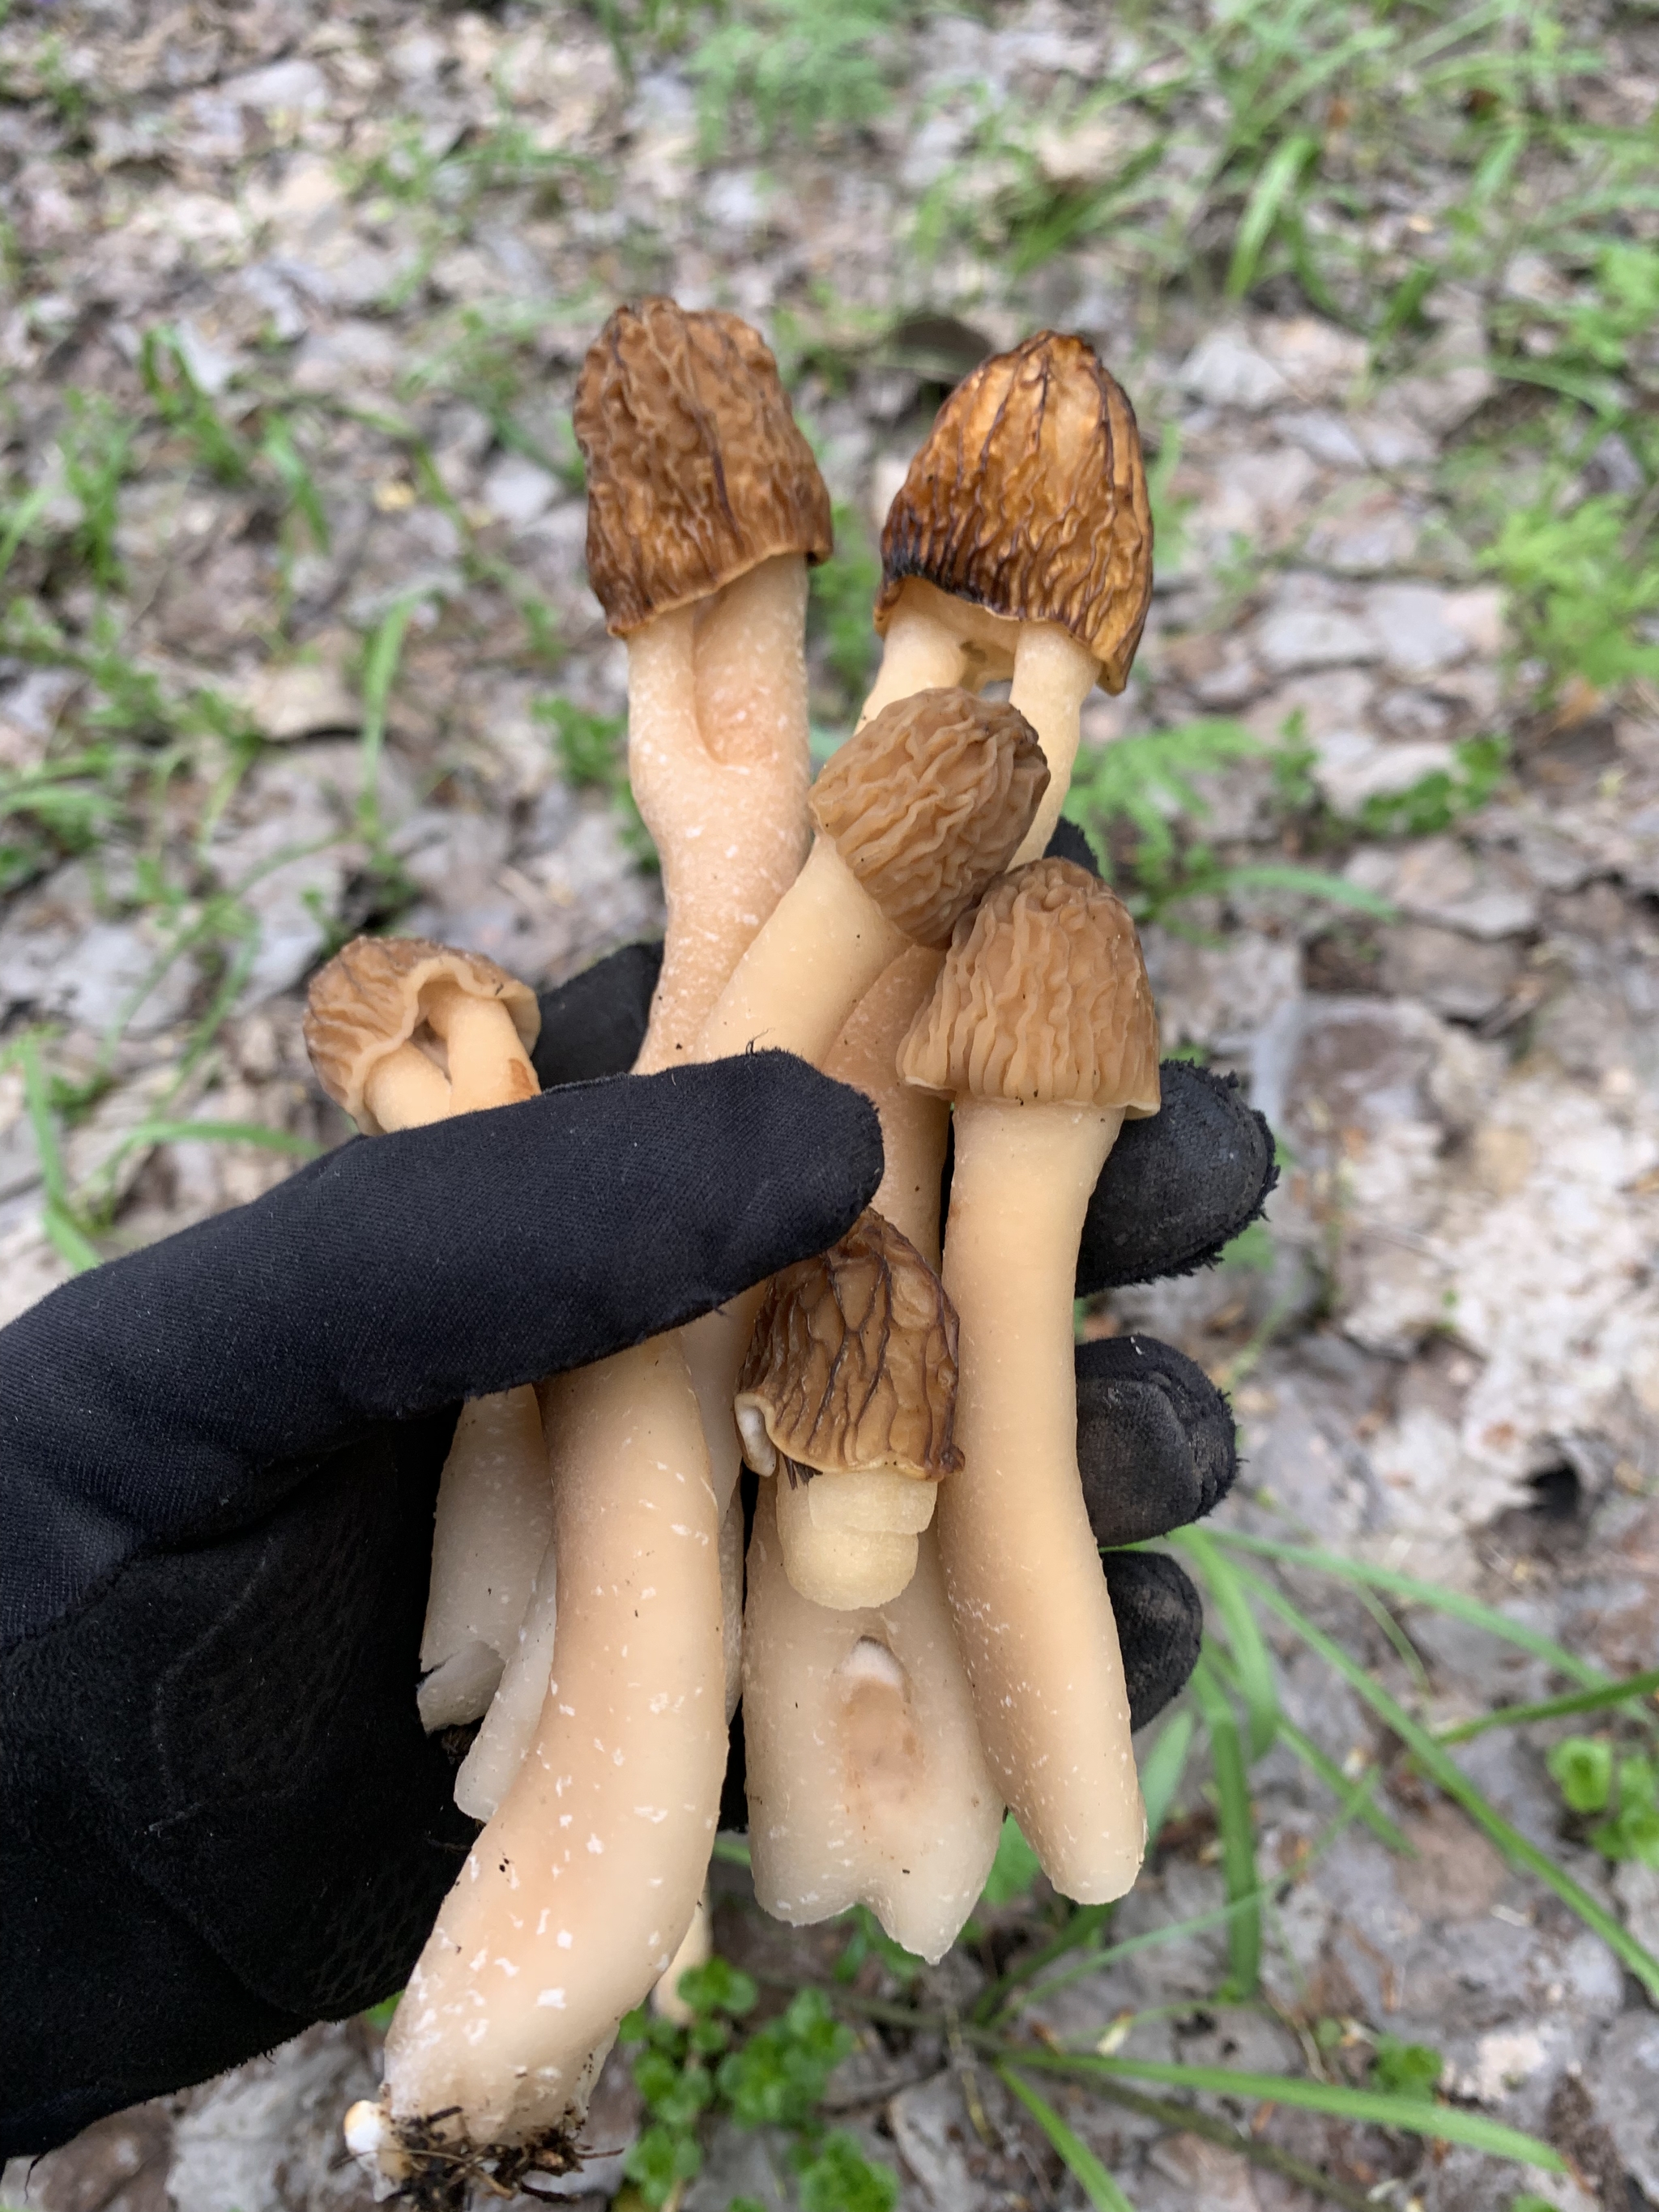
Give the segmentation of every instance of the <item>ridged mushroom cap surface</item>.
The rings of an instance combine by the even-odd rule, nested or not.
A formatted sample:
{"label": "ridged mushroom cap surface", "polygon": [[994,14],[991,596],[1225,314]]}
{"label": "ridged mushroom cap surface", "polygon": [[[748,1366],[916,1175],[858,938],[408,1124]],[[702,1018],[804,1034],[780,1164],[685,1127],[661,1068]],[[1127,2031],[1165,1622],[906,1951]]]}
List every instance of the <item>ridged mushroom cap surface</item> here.
{"label": "ridged mushroom cap surface", "polygon": [[359,938],[347,945],[314,976],[309,987],[303,1031],[308,1054],[323,1088],[367,1133],[381,1133],[364,1100],[364,1089],[374,1066],[387,1054],[412,1038],[424,1020],[434,989],[452,985],[476,998],[499,1001],[506,1008],[527,1052],[536,1041],[540,1029],[540,1007],[531,988],[482,956],[422,939]]}
{"label": "ridged mushroom cap surface", "polygon": [[1160,1106],[1157,1014],[1133,921],[1115,893],[1085,869],[1064,860],[1043,858],[1002,877],[957,927],[934,990],[899,1048],[898,1070],[908,1083],[937,1093],[1030,1104],[1060,1103],[1121,1108],[1129,1119],[1151,1115]]}
{"label": "ridged mushroom cap surface", "polygon": [[885,1468],[922,1480],[939,1480],[963,1463],[953,1440],[957,1377],[957,1319],[938,1276],[916,1249],[882,1215],[868,1208],[846,1235],[826,1253],[785,1269],[771,1280],[738,1380],[736,1404],[747,1437],[752,1434],[751,1412],[758,1411],[773,1448],[784,1458],[815,1473]]}
{"label": "ridged mushroom cap surface", "polygon": [[884,580],[875,609],[876,627],[884,634],[905,580],[914,576],[1006,618],[1059,624],[1101,662],[1100,684],[1110,693],[1123,690],[1146,619],[1152,580],[1152,526],[1139,437],[1131,403],[1085,340],[1047,331],[976,368],[946,400],[888,514],[882,537]]}
{"label": "ridged mushroom cap surface", "polygon": [[832,757],[813,786],[808,802],[815,823],[836,845],[848,867],[890,921],[917,944],[942,948],[962,915],[1006,866],[1025,835],[1050,778],[1036,730],[1018,709],[956,688],[919,692],[888,705]]}
{"label": "ridged mushroom cap surface", "polygon": [[751,326],[723,311],[687,311],[668,298],[650,297],[612,313],[586,356],[577,385],[573,421],[587,473],[586,569],[612,635],[625,635],[657,617],[708,595],[770,556],[794,553],[821,562],[833,548],[830,497],[806,440],[796,424],[770,351]]}

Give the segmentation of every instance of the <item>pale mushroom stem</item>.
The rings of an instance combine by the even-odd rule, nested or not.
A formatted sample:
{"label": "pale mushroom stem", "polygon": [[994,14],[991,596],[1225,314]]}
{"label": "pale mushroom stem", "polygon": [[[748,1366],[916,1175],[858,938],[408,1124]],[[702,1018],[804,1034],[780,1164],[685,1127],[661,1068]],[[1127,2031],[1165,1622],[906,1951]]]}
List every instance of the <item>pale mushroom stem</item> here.
{"label": "pale mushroom stem", "polygon": [[819,1066],[854,1006],[909,942],[856,879],[831,840],[820,836],[786,898],[743,957],[704,1024],[696,1056],[711,1060],[758,1046],[788,1050]]}
{"label": "pale mushroom stem", "polygon": [[1036,730],[1050,771],[1050,782],[1011,866],[1019,866],[1044,854],[1063,808],[1080,739],[1080,710],[1100,678],[1100,663],[1065,629],[1053,623],[1022,623],[1015,647],[1014,672],[1009,702],[1024,714]]}
{"label": "pale mushroom stem", "polygon": [[426,1126],[447,1117],[452,1109],[450,1083],[434,1061],[413,1043],[405,1042],[381,1058],[366,1078],[363,1098],[380,1127],[387,1132]]}
{"label": "pale mushroom stem", "polygon": [[889,625],[876,682],[862,708],[856,726],[860,727],[886,706],[924,690],[958,686],[963,680],[965,653],[962,640],[929,613],[902,604]]}
{"label": "pale mushroom stem", "polygon": [[964,1097],[956,1102],[955,1159],[943,1279],[959,1315],[961,1374],[956,1431],[965,1464],[942,1488],[937,1525],[947,1586],[991,1769],[1055,1888],[1081,1903],[1107,1902],[1131,1887],[1140,1863],[1145,1831],[1117,1630],[1084,1504],[1077,1465],[1072,1305],[1076,1260],[1086,1205],[1123,1119],[1121,1109],[1055,1103],[1019,1105]]}
{"label": "pale mushroom stem", "polygon": [[799,872],[806,842],[805,797],[810,772],[804,634],[806,563],[799,555],[769,558],[700,604],[660,616],[629,636],[629,775],[637,805],[658,846],[669,916],[663,967],[635,1072],[648,1073],[689,1060],[700,1027],[735,964]]}
{"label": "pale mushroom stem", "polygon": [[549,1423],[561,1440],[553,1539],[558,1589],[555,1668],[532,1748],[445,1903],[387,2036],[386,2079],[393,2118],[416,2120],[450,2107],[474,2143],[517,2142],[583,2109],[596,2053],[675,1957],[698,1902],[718,1812],[725,1744],[717,1512],[695,1402],[676,1346],[665,1339],[547,1386]]}
{"label": "pale mushroom stem", "polygon": [[882,1607],[831,1611],[803,1598],[788,1580],[774,1516],[781,1481],[763,1483],[750,1550],[744,1670],[747,1782],[756,1895],[764,1910],[791,1924],[815,1924],[859,1901],[869,1905],[891,1938],[931,1961],[942,1957],[979,1898],[998,1845],[1003,1803],[979,1742],[972,1698],[957,1649],[933,1533],[923,1534],[915,1571],[901,1594]]}
{"label": "pale mushroom stem", "polygon": [[[421,1655],[424,1676],[417,1698],[422,1721],[428,1731],[473,1720],[487,1710],[517,1644],[533,1571],[550,1522],[541,1426],[532,1390],[526,1387],[486,1395],[463,1407],[442,1474],[434,1514],[432,1565]],[[441,983],[428,989],[422,1005],[427,1024],[445,1044],[448,1076],[417,1045],[407,1042],[383,1058],[366,1079],[365,1103],[386,1133],[425,1126],[464,1112],[487,1109],[535,1096],[538,1084],[510,1013],[501,1003]]]}
{"label": "pale mushroom stem", "polygon": [[424,1006],[428,1026],[445,1043],[449,1066],[449,1114],[455,1115],[516,1103],[537,1095],[539,1086],[529,1058],[507,1006],[451,985],[430,990]]}
{"label": "pale mushroom stem", "polygon": [[824,1064],[824,1073],[863,1091],[876,1105],[880,1121],[884,1157],[884,1175],[872,1203],[937,1270],[940,1259],[939,1189],[951,1114],[948,1102],[903,1083],[896,1071],[897,1051],[920,1010],[931,997],[944,957],[931,948],[913,945],[886,969],[854,1010]]}

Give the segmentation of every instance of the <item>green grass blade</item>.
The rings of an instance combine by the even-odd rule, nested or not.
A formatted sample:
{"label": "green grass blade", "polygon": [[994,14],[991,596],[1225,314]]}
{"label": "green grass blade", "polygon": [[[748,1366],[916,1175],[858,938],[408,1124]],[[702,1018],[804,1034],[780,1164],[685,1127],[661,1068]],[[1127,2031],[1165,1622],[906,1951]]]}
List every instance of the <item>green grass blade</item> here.
{"label": "green grass blade", "polygon": [[1262,252],[1278,220],[1283,204],[1318,150],[1318,141],[1309,133],[1298,133],[1282,142],[1262,167],[1241,218],[1224,288],[1230,299],[1242,298],[1254,280]]}
{"label": "green grass blade", "polygon": [[[1240,1733],[1233,1706],[1208,1660],[1201,1653],[1189,1685],[1209,1735],[1216,1785],[1224,1880],[1229,1901],[1237,1904],[1256,1896],[1260,1888],[1255,1859],[1254,1821]],[[1228,1923],[1229,1958],[1236,1995],[1254,1994],[1259,1978],[1262,1931],[1259,1905],[1253,1905]]]}
{"label": "green grass blade", "polygon": [[1279,1722],[1279,1705],[1272,1661],[1249,1600],[1232,1566],[1205,1532],[1190,1528],[1185,1550],[1196,1565],[1224,1626],[1247,1717],[1249,1754],[1252,1761],[1265,1755],[1274,1741]]}
{"label": "green grass blade", "polygon": [[1195,1722],[1190,1711],[1182,1710],[1167,1721],[1140,1767],[1140,1783],[1147,1823],[1147,1849],[1149,1853],[1164,1822],[1178,1790],[1195,1733]]}
{"label": "green grass blade", "polygon": [[1377,1778],[1375,1767],[1352,1781],[1294,1723],[1281,1715],[1279,1728],[1280,1740],[1346,1808],[1351,1799],[1358,1799],[1353,1807],[1354,1816],[1363,1820],[1388,1848],[1404,1856],[1413,1856],[1411,1844],[1401,1828],[1369,1798]]}
{"label": "green grass blade", "polygon": [[11,511],[0,538],[0,577],[3,577],[26,537],[49,504],[52,489],[50,483],[42,483],[20,501]]}
{"label": "green grass blade", "polygon": [[1507,1706],[1437,1733],[1437,1741],[1443,1746],[1468,1741],[1494,1728],[1519,1725],[1616,1705],[1659,1692],[1659,1669],[1654,1669],[1609,1684],[1604,1688],[1584,1691],[1540,1703]]}
{"label": "green grass blade", "polygon": [[1530,1872],[1545,1883],[1625,1963],[1656,2002],[1659,2002],[1659,1961],[1565,1871],[1503,1817],[1425,1729],[1361,1665],[1264,1581],[1248,1574],[1257,1595],[1353,1687],[1411,1753],[1425,1776],[1467,1812],[1515,1867]]}
{"label": "green grass blade", "polygon": [[1484,2117],[1425,2100],[1297,2078],[1117,2057],[1022,2051],[1017,2062],[1023,2068],[1089,2076],[1154,2081],[1211,2094],[1274,2103],[1459,2144],[1559,2174],[1567,2171],[1565,2160],[1548,2143]]}
{"label": "green grass blade", "polygon": [[[1206,1531],[1212,1540],[1223,1546],[1321,1571],[1366,1586],[1386,1590],[1455,1617],[1549,1662],[1558,1671],[1588,1688],[1606,1687],[1610,1678],[1558,1644],[1476,1600],[1408,1575],[1347,1559],[1322,1548],[1249,1535],[1237,1530],[1217,1528]],[[1181,1546],[1188,1530],[1173,1534],[1171,1542]]]}
{"label": "green grass blade", "polygon": [[1397,919],[1396,910],[1389,901],[1368,889],[1325,872],[1287,864],[1240,865],[1228,869],[1225,878],[1228,887],[1281,890],[1352,908],[1386,921]]}
{"label": "green grass blade", "polygon": [[1133,2212],[1133,2206],[1100,2161],[1066,2124],[1057,2111],[1007,2064],[998,2065],[999,2076],[1036,2119],[1050,2144],[1098,2212]]}
{"label": "green grass blade", "polygon": [[47,1200],[43,1209],[42,1225],[48,1240],[64,1260],[76,1273],[89,1271],[101,1265],[101,1257],[68,1212],[56,1201]]}
{"label": "green grass blade", "polygon": [[410,623],[425,595],[417,593],[401,597],[385,612],[368,641],[364,659],[362,681],[364,721],[360,740],[362,777],[358,809],[360,827],[372,845],[380,842],[378,775],[391,692],[396,676]]}

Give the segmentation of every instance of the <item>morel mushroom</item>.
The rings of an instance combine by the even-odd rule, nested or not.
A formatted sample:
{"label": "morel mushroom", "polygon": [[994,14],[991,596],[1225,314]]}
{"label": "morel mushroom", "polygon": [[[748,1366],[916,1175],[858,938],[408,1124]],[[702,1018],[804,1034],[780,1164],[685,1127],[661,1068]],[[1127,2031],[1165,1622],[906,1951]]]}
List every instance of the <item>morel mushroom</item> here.
{"label": "morel mushroom", "polygon": [[1122,690],[1151,599],[1152,530],[1139,434],[1130,402],[1085,340],[1046,331],[981,365],[948,398],[889,512],[882,538],[884,579],[875,612],[886,651],[866,714],[924,687],[1012,678],[1012,702],[1035,726],[1054,780],[1016,859],[1024,862],[1044,851],[1058,817],[1079,741],[1080,708],[1097,681],[1112,693]]}
{"label": "morel mushroom", "polygon": [[814,1924],[860,1901],[870,1906],[893,1940],[933,1961],[943,1955],[980,1897],[998,1845],[1003,1802],[986,1761],[942,1580],[934,1530],[922,1534],[915,1572],[901,1595],[875,1608],[830,1611],[801,1596],[787,1573],[773,1511],[787,1491],[785,1480],[763,1484],[749,1556],[744,1703],[750,1846],[757,1898],[765,1910],[791,1924]]}
{"label": "morel mushroom", "polygon": [[739,956],[799,870],[807,842],[804,804],[810,774],[804,638],[806,563],[826,558],[832,544],[829,495],[760,336],[736,317],[653,297],[613,314],[586,357],[572,420],[588,469],[588,574],[611,631],[628,641],[629,704],[629,765],[634,795],[660,853],[668,918],[664,963],[638,1066],[644,1073],[689,1059],[699,1027]]}
{"label": "morel mushroom", "polygon": [[716,1058],[757,1043],[783,1048],[821,1064],[859,1000],[909,944],[944,946],[957,921],[1012,858],[1049,780],[1035,732],[1018,712],[960,690],[929,691],[893,702],[836,754],[813,786],[809,807],[818,833],[805,867],[744,956],[711,1012],[698,1042],[698,1057]]}
{"label": "morel mushroom", "polygon": [[768,1286],[733,1404],[749,1465],[775,1481],[777,1531],[789,1580],[802,1595],[832,1610],[879,1606],[899,1595],[917,1568],[917,1538],[932,1519],[938,1483],[962,1465],[953,1438],[957,1385],[957,1319],[937,1276],[907,1239],[871,1209],[829,1252],[781,1272]]}
{"label": "morel mushroom", "polygon": [[[534,993],[486,958],[416,939],[361,939],[349,945],[312,980],[303,1032],[319,1082],[367,1134],[383,1133],[528,1098],[539,1089],[529,1057],[541,1020]],[[439,1487],[428,1612],[422,1637],[420,1711],[428,1730],[475,1719],[485,1711],[513,1653],[551,1513],[540,1423],[532,1390],[526,1387],[474,1400],[463,1407]]]}
{"label": "morel mushroom", "polygon": [[944,1255],[943,1281],[959,1313],[961,1375],[957,1436],[965,1462],[942,1494],[938,1528],[946,1582],[991,1770],[1052,1881],[1067,1897],[1097,1903],[1123,1893],[1139,1867],[1145,1832],[1117,1636],[1077,1468],[1072,1293],[1086,1204],[1124,1119],[1156,1113],[1159,1103],[1157,1020],[1133,925],[1117,896],[1079,866],[1045,859],[1006,876],[958,927],[932,1000],[918,1017],[900,1057],[905,1079],[954,1100],[955,1158]]}

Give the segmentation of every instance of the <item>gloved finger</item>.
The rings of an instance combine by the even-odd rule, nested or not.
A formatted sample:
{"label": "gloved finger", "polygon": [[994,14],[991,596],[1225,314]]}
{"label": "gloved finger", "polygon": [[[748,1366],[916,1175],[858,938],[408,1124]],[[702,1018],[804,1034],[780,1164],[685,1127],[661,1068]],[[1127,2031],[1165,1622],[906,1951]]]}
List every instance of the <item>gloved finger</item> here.
{"label": "gloved finger", "polygon": [[1182,1060],[1164,1060],[1160,1068],[1162,1105],[1157,1115],[1125,1123],[1090,1200],[1081,1241],[1077,1280],[1077,1295],[1188,1273],[1214,1260],[1226,1243],[1260,1214],[1277,1180],[1273,1136],[1263,1116],[1248,1105],[1235,1080]]}
{"label": "gloved finger", "polygon": [[1177,1562],[1165,1554],[1126,1552],[1106,1553],[1103,1562],[1117,1627],[1125,1671],[1132,1731],[1142,1729],[1180,1692],[1193,1672],[1202,1644],[1202,1607],[1196,1589]]}
{"label": "gloved finger", "polygon": [[659,941],[629,944],[539,999],[542,1026],[531,1060],[543,1089],[626,1073],[633,1065],[647,1031],[651,1001],[660,970],[664,947]]}
{"label": "gloved finger", "polygon": [[1155,1338],[1131,1335],[1081,1343],[1074,1354],[1078,1382],[1078,1454],[1085,1502],[1097,1540],[1105,1548],[1152,1540],[1208,1514],[1231,1488],[1237,1466],[1234,1425],[1226,1399],[1194,1361]]}
{"label": "gloved finger", "polygon": [[7,1476],[7,1542],[0,1549],[0,1633],[48,1620],[138,1544],[193,1533],[234,1503],[256,1469],[324,1450],[380,1419],[398,1419],[593,1361],[688,1320],[842,1236],[872,1196],[883,1169],[878,1121],[868,1100],[784,1054],[765,1052],[653,1076],[572,1086],[514,1106],[343,1146],[258,1200],[76,1279],[0,1332],[0,1441]]}

